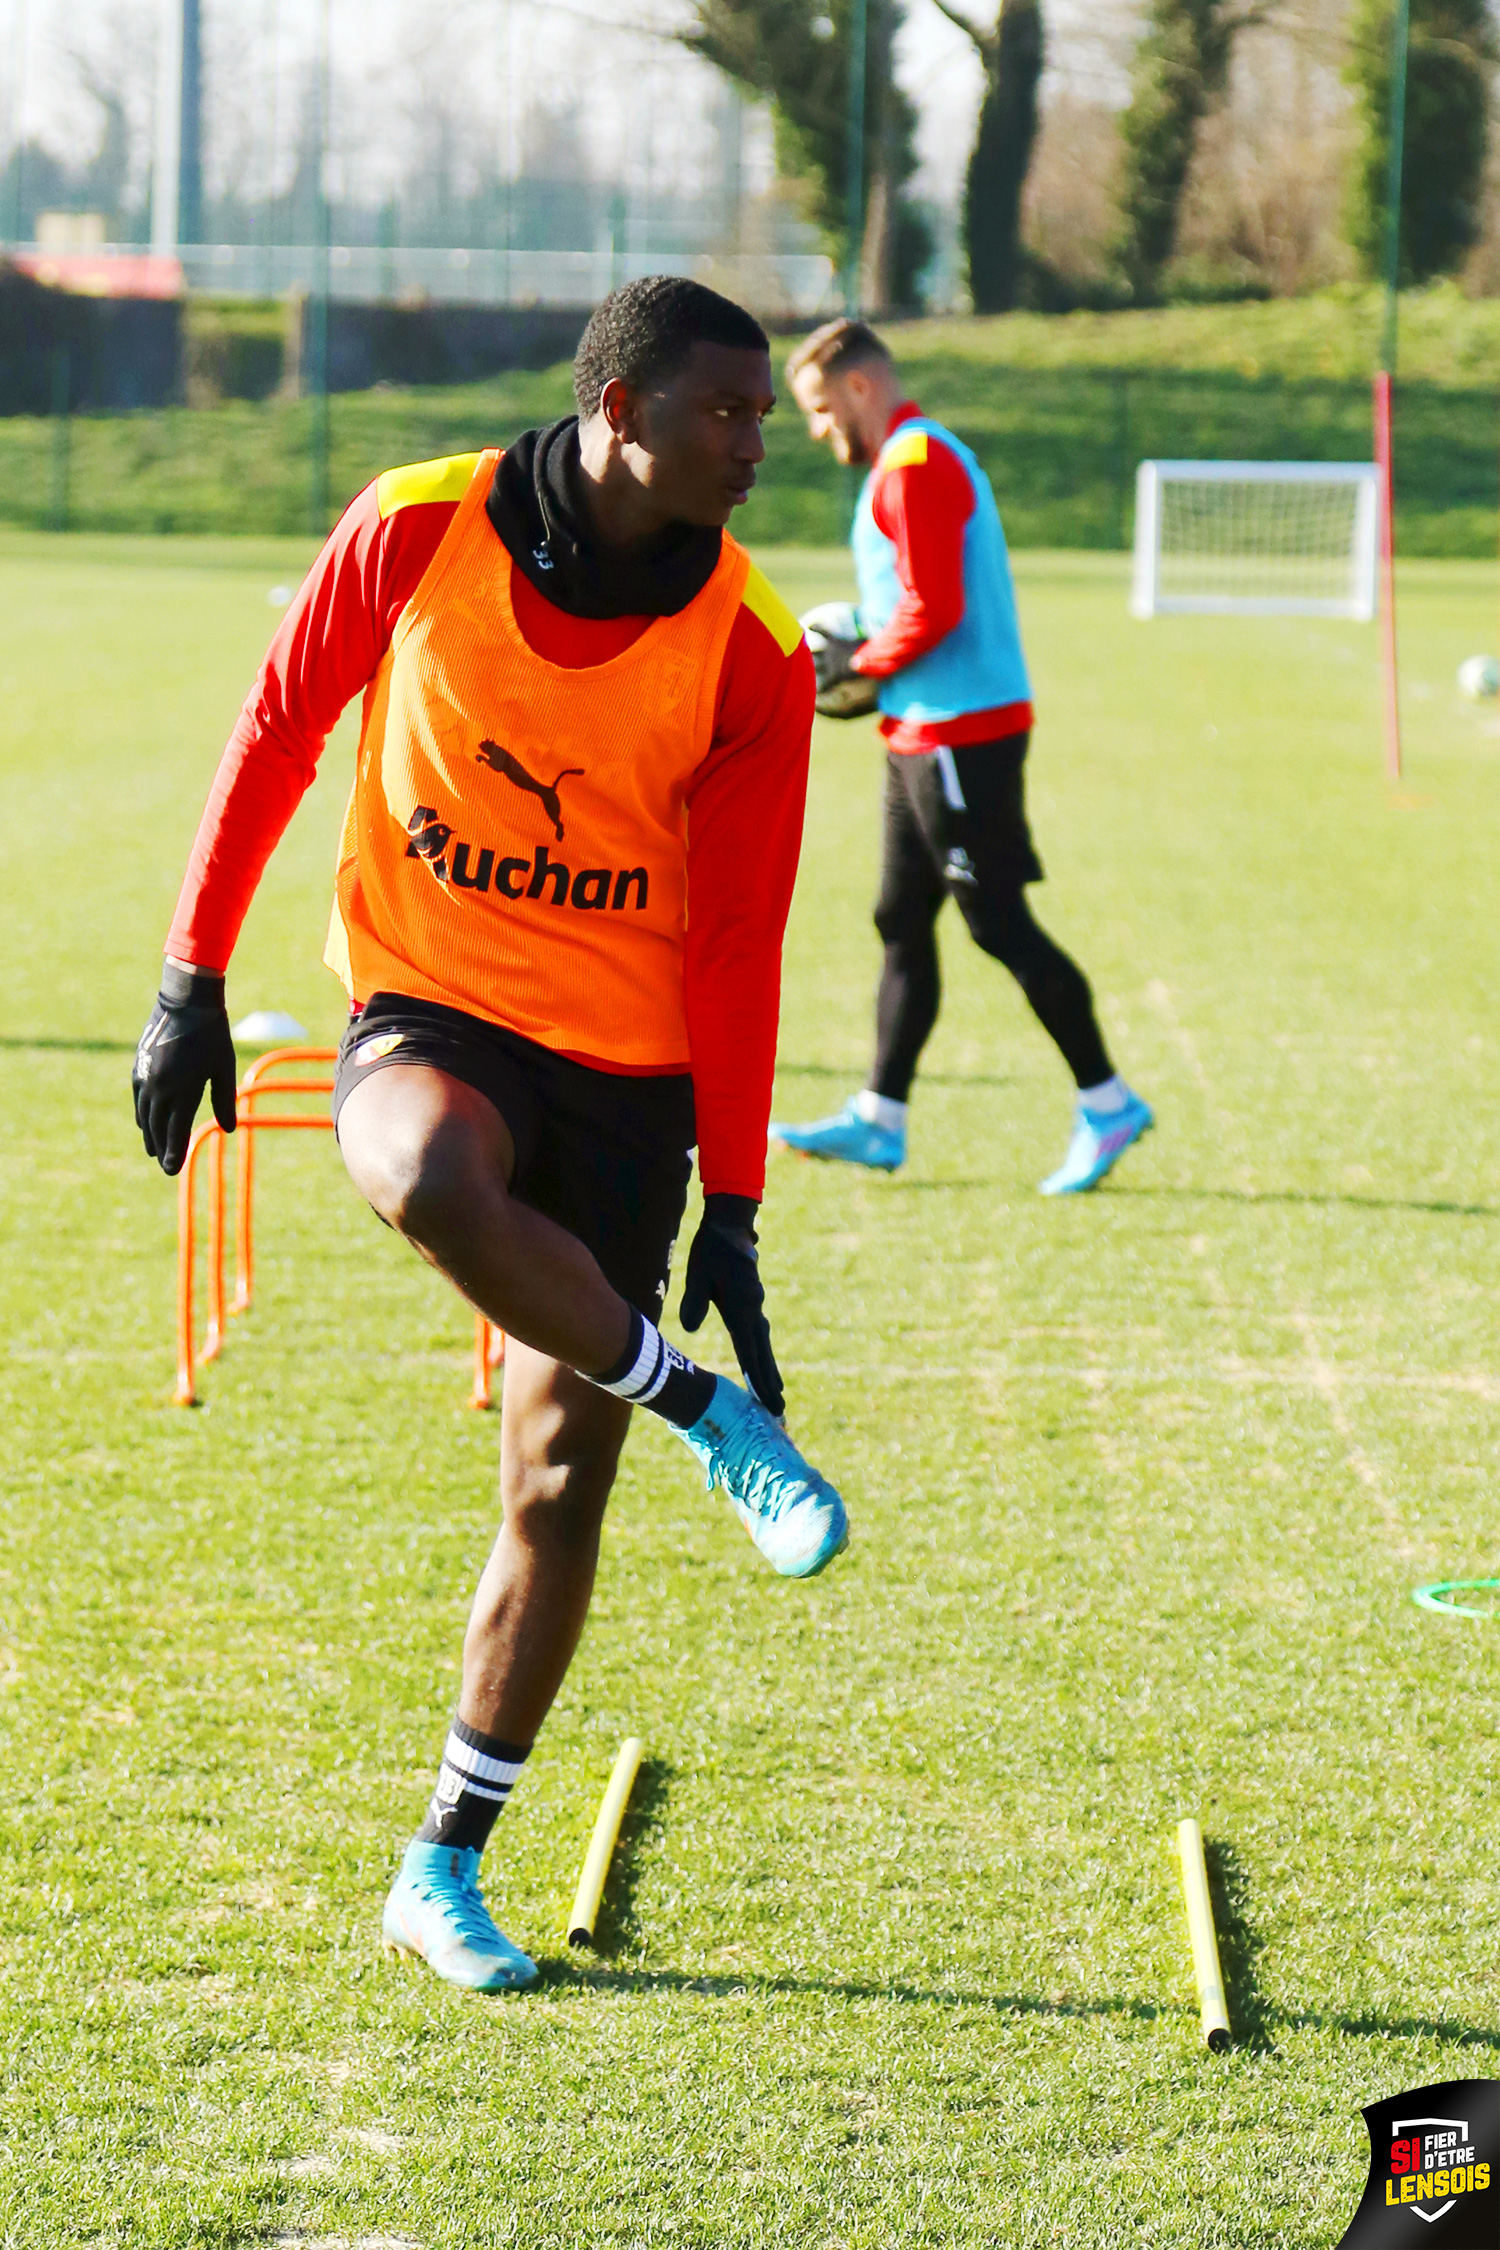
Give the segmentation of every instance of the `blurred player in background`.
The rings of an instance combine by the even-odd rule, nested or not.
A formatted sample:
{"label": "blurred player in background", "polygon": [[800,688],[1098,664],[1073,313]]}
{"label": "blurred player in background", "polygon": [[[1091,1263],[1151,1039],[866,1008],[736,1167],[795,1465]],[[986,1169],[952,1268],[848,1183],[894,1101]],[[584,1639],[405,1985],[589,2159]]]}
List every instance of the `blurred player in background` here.
{"label": "blurred player in background", "polygon": [[[503,1525],[478,1585],[464,1642],[462,1686],[430,1807],[385,1904],[384,1937],[457,1985],[491,1990],[533,1983],[536,1965],[494,1925],[477,1884],[481,1853],[571,1662],[590,1603],[603,1516],[633,1404],[675,1429],[777,1571],[802,1578],[822,1570],[848,1536],[842,1500],[789,1440],[755,1252],[778,1021],[781,942],[800,852],[814,673],[798,622],[723,527],[754,484],[773,392],[767,337],[745,310],[691,281],[656,278],[627,285],[594,312],[574,362],[577,413],[507,448],[386,472],[351,504],[287,613],[221,762],[170,932],[161,992],[136,1056],[134,1098],[147,1153],[178,1172],[205,1085],[224,1129],[234,1127],[235,1066],[223,977],[257,882],[346,703],[363,696],[363,723],[326,954],[352,1001],[333,1094],[340,1152],[371,1207],[508,1335],[500,1447]],[[705,1202],[687,1264],[681,1316],[691,1332],[718,1309],[751,1389],[694,1365],[657,1330],[696,1144]]]}
{"label": "blurred player in background", "polygon": [[805,1125],[772,1125],[772,1138],[803,1153],[894,1171],[906,1158],[908,1093],[939,1010],[940,982],[934,922],[946,897],[953,896],[976,943],[1008,968],[1071,1071],[1077,1088],[1074,1124],[1064,1161],[1041,1187],[1049,1196],[1091,1190],[1153,1121],[1152,1112],[1116,1072],[1104,1046],[1087,979],[1030,914],[1024,887],[1043,878],[1025,816],[1023,778],[1033,713],[1005,541],[989,482],[971,451],[906,397],[888,349],[864,322],[839,318],[809,335],[788,360],[788,376],[811,433],[845,463],[870,465],[852,533],[860,606],[828,604],[805,618],[817,668],[820,711],[845,718],[878,708],[887,748],[883,868],[874,921],[886,948],[877,999],[876,1056],[869,1084],[836,1115]]}

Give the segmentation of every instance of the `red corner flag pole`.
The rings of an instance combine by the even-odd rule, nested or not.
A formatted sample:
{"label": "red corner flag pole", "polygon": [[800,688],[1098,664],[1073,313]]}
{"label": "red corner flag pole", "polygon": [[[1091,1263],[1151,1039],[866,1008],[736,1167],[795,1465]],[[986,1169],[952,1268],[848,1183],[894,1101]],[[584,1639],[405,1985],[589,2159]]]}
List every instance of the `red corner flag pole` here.
{"label": "red corner flag pole", "polygon": [[1398,688],[1394,572],[1394,537],[1391,375],[1383,370],[1375,375],[1373,385],[1375,455],[1379,484],[1380,603],[1383,707],[1387,774],[1392,783],[1401,780],[1402,760]]}

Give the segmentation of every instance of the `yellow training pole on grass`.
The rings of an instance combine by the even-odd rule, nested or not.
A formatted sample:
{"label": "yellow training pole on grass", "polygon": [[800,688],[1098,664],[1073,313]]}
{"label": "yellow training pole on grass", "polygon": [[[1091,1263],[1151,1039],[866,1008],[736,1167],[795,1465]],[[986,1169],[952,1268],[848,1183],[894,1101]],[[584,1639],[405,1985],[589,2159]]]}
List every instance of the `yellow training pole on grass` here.
{"label": "yellow training pole on grass", "polygon": [[596,1819],[569,1920],[568,1937],[570,1945],[591,1945],[607,1876],[627,1804],[643,1755],[642,1739],[631,1736],[622,1743]]}
{"label": "yellow training pole on grass", "polygon": [[1217,2053],[1231,2045],[1231,2035],[1208,1882],[1202,1830],[1197,1819],[1185,1818],[1178,1823],[1177,1841],[1203,2033],[1209,2049]]}

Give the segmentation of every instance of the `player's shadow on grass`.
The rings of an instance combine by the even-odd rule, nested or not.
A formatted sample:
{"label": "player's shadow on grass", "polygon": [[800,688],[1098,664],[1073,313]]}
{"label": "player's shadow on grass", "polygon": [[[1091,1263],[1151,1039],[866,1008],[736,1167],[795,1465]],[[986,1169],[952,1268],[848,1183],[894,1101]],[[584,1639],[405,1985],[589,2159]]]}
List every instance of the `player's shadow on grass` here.
{"label": "player's shadow on grass", "polygon": [[566,1960],[541,1963],[544,1983],[561,1991],[581,1985],[598,1991],[721,1999],[741,1997],[788,1997],[813,1994],[859,2002],[876,2000],[959,2009],[980,2009],[1004,2016],[1041,2016],[1060,2019],[1127,2018],[1146,2023],[1186,2013],[1182,2003],[1118,1998],[1087,1999],[955,1989],[937,1990],[903,1983],[773,1976],[753,1972],[692,1975],[684,1971],[617,1968],[590,1965],[585,1955],[573,1955]]}
{"label": "player's shadow on grass", "polygon": [[[673,1768],[663,1759],[646,1758],[642,1761],[621,1828],[595,1930],[593,1957],[607,1960],[624,1952],[639,1951],[646,1941],[634,1908],[642,1848],[665,1819]],[[570,1957],[577,1963],[587,1963],[591,1954],[581,1949]]]}
{"label": "player's shadow on grass", "polygon": [[940,1191],[991,1190],[1003,1188],[1008,1184],[1002,1180],[959,1177],[914,1178],[909,1176],[898,1176],[889,1181],[886,1192],[893,1194],[903,1194]]}
{"label": "player's shadow on grass", "polygon": [[[1111,1997],[1092,1999],[954,1989],[938,1990],[904,1983],[772,1976],[757,1973],[693,1975],[683,1971],[618,1968],[591,1964],[585,1955],[540,1961],[542,1989],[562,1996],[582,1988],[611,1994],[716,1999],[794,1997],[814,1994],[857,2002],[890,2001],[901,2005],[983,2010],[1002,2017],[1040,2017],[1062,2021],[1125,2019],[1142,2024],[1197,2017],[1197,2007],[1185,2001]],[[1236,2049],[1265,2052],[1274,2050],[1273,2032],[1309,2029],[1372,2039],[1423,2038],[1462,2048],[1500,2053],[1500,2031],[1444,2018],[1386,2017],[1374,2011],[1347,2014],[1273,2008],[1258,1991],[1252,1975],[1233,1957],[1233,1939],[1220,1949]],[[1216,1855],[1211,1845],[1206,1852],[1217,1914],[1232,1918],[1233,1884],[1227,1893],[1213,1881]],[[1263,1942],[1252,1936],[1248,1940],[1251,1955]],[[1229,1934],[1221,1920],[1221,1938]]]}
{"label": "player's shadow on grass", "polygon": [[1217,1200],[1251,1207],[1262,1204],[1333,1208],[1339,1207],[1376,1212],[1408,1211],[1477,1218],[1500,1217],[1500,1207],[1438,1199],[1396,1198],[1286,1190],[1251,1191],[1226,1187],[1213,1188],[1110,1182],[1106,1192],[1111,1196],[1169,1198],[1183,1200]]}
{"label": "player's shadow on grass", "polygon": [[[921,1074],[922,1084],[943,1087],[961,1087],[1003,1088],[1015,1085],[1016,1081],[1006,1077],[994,1075],[934,1072],[924,1069]],[[777,1060],[777,1075],[826,1079],[847,1083],[858,1074],[864,1066],[856,1064],[845,1068],[809,1063],[800,1063]]]}
{"label": "player's shadow on grass", "polygon": [[1387,2017],[1372,2011],[1338,2014],[1311,2011],[1278,2011],[1272,2019],[1281,2030],[1309,2029],[1342,2032],[1354,2037],[1380,2039],[1415,2038],[1436,2040],[1458,2048],[1500,2052],[1500,2031],[1459,2022],[1449,2018]]}
{"label": "player's shadow on grass", "polygon": [[57,1051],[62,1052],[134,1054],[137,1042],[105,1038],[92,1038],[0,1036],[0,1050],[17,1051]]}

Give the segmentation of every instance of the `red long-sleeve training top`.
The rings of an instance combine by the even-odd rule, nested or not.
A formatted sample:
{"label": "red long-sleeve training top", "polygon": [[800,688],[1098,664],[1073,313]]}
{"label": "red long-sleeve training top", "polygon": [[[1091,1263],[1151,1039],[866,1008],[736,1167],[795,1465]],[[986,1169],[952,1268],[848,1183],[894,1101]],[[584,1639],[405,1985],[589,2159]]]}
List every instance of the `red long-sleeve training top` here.
{"label": "red long-sleeve training top", "polygon": [[[976,504],[967,469],[949,445],[929,443],[924,458],[877,472],[871,500],[875,524],[896,545],[895,568],[904,593],[885,626],[860,648],[852,669],[876,679],[888,678],[917,662],[959,625],[965,610],[964,532]],[[1024,701],[939,722],[920,722],[882,715],[879,728],[893,751],[910,753],[994,741],[1028,730],[1033,725],[1033,705]],[[909,399],[896,408],[886,429],[886,439],[922,410]]]}
{"label": "red long-sleeve training top", "polygon": [[[688,919],[683,973],[703,1191],[762,1196],[778,1021],[781,946],[800,850],[815,685],[810,654],[801,639],[786,653],[750,606],[741,606],[723,658],[711,747],[687,790]],[[172,958],[223,973],[266,863],[313,778],[328,735],[347,704],[368,686],[453,517],[456,503],[445,500],[403,505],[383,516],[374,482],[347,509],[285,615],[223,754],[196,837],[167,943]],[[647,615],[585,621],[558,609],[517,570],[510,580],[517,621],[530,647],[547,661],[572,669],[601,664],[625,649],[652,623]]]}

